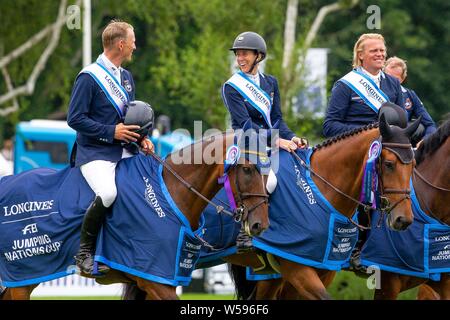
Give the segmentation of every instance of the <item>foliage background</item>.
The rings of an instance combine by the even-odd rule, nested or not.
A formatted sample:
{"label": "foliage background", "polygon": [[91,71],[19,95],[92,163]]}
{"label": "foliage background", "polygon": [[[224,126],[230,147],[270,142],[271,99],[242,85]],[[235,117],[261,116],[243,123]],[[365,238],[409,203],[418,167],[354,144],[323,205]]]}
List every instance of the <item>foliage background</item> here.
{"label": "foliage background", "polygon": [[[283,35],[287,0],[228,0],[92,0],[92,43],[93,61],[101,51],[101,31],[112,18],[119,18],[134,25],[137,42],[137,50],[131,63],[126,66],[134,75],[138,99],[150,102],[157,114],[167,114],[172,118],[172,128],[183,127],[192,131],[193,120],[203,120],[203,129],[214,127],[222,129],[227,128],[226,111],[220,96],[221,85],[231,74],[230,66],[232,58],[229,49],[236,35],[243,31],[252,30],[262,34],[266,40],[270,56],[267,60],[266,72],[282,78]],[[334,82],[350,70],[353,44],[361,33],[380,31],[386,38],[389,56],[396,55],[407,60],[409,68],[406,86],[415,90],[434,119],[439,122],[449,113],[450,47],[450,1],[444,0],[416,1],[412,4],[409,0],[360,0],[356,6],[327,16],[312,46],[329,49],[327,88],[328,95]],[[0,119],[0,141],[14,134],[14,127],[18,121],[49,117],[53,113],[67,111],[71,90],[75,77],[82,67],[82,31],[63,28],[59,45],[49,60],[39,79],[33,95],[19,98],[20,110]],[[9,53],[37,32],[56,19],[59,2],[52,0],[1,0],[0,5],[0,57]],[[15,87],[24,83],[46,45],[45,40],[7,67]],[[370,299],[371,294],[361,281],[342,273],[329,290],[335,298]],[[322,0],[299,0],[296,41],[301,44],[320,7],[333,2]],[[285,118],[294,131],[317,142],[321,139],[322,119],[305,114],[300,117],[288,111]],[[381,30],[368,30],[365,23],[369,15],[366,11],[369,5],[378,5],[381,9]],[[4,93],[6,89],[5,81],[0,76],[0,92]]]}
{"label": "foliage background", "polygon": [[[125,67],[132,71],[137,85],[137,98],[151,103],[157,114],[167,114],[172,118],[172,128],[182,127],[192,131],[193,120],[203,120],[203,130],[212,127],[223,129],[227,127],[226,109],[221,101],[220,92],[221,86],[231,74],[230,66],[232,57],[229,48],[237,34],[246,30],[253,30],[263,35],[267,42],[270,56],[266,65],[266,72],[282,78],[283,35],[287,0],[236,1],[210,0],[97,0],[92,2],[92,51],[94,60],[101,51],[101,33],[104,26],[113,18],[119,18],[134,25],[137,41],[137,50],[134,55],[134,60]],[[405,0],[361,0],[355,7],[337,12],[327,16],[312,46],[329,48],[327,88],[328,95],[334,82],[350,70],[353,45],[359,35],[366,32],[381,32],[386,38],[389,56],[396,55],[406,59],[409,66],[409,76],[406,85],[416,91],[435,120],[439,121],[448,113],[450,52],[449,48],[450,26],[450,2],[443,0],[420,1],[413,4]],[[19,98],[20,110],[0,120],[0,142],[4,137],[11,136],[16,122],[36,118],[46,118],[54,112],[67,110],[74,79],[82,67],[82,31],[63,28],[59,46],[50,58],[44,71],[39,78],[34,94]],[[55,20],[59,3],[52,0],[2,0],[0,14],[0,57],[16,48],[39,30]],[[45,40],[7,67],[15,87],[24,83],[45,46]],[[322,119],[305,114],[301,116],[293,114],[288,109],[284,116],[293,130],[316,141],[321,140]],[[333,2],[322,0],[299,0],[296,39],[301,44],[320,7]],[[370,14],[366,13],[368,5],[378,5],[381,10],[381,30],[367,30],[366,21]],[[6,90],[4,80],[0,78],[0,93]]]}

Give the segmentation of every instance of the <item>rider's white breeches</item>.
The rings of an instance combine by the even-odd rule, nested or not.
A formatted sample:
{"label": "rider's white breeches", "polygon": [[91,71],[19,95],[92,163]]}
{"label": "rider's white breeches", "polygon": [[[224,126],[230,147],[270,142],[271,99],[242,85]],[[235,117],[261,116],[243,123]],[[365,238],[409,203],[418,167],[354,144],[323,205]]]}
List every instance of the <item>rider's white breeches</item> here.
{"label": "rider's white breeches", "polygon": [[[110,207],[115,200],[117,195],[117,190],[115,182],[115,170],[118,162],[114,162],[102,160],[94,160],[79,167],[81,171],[88,184],[97,196],[101,197],[103,205],[106,207]],[[124,154],[123,152],[122,158],[126,158],[134,155],[124,149]]]}

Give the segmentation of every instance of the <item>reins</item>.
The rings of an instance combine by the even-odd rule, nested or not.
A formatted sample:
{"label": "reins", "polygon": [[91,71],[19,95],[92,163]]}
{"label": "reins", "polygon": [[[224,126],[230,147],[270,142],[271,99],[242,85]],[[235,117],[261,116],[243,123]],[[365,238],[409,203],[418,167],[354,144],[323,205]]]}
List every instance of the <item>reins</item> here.
{"label": "reins", "polygon": [[416,175],[424,182],[429,186],[438,190],[446,192],[450,192],[450,189],[445,188],[441,187],[435,185],[429,181],[415,168],[414,169],[414,176]]}
{"label": "reins", "polygon": [[[232,217],[237,222],[246,221],[249,213],[250,213],[261,205],[268,202],[269,195],[265,193],[264,194],[256,193],[241,193],[239,186],[237,172],[235,172],[235,179],[237,191],[238,203],[241,204],[232,211],[227,210],[224,206],[216,204],[215,202],[210,200],[201,193],[182,177],[169,165],[164,161],[155,153],[151,152],[150,154],[179,181],[190,191],[209,204],[213,206],[216,210],[216,211],[220,218],[222,212]],[[248,208],[243,204],[242,200],[247,199],[252,197],[262,197],[263,199],[252,206]],[[210,244],[197,234],[196,237],[205,246],[209,248],[213,251],[218,251],[224,248],[216,248]],[[244,150],[244,153],[262,155],[260,153],[249,150]],[[221,218],[221,237],[222,239],[223,227],[223,223]],[[230,208],[230,206],[219,199],[218,200],[224,205]],[[247,225],[246,230],[250,235],[250,231]]]}
{"label": "reins", "polygon": [[234,217],[235,214],[226,209],[222,206],[216,204],[203,195],[188,182],[176,172],[175,172],[171,166],[170,166],[164,161],[156,154],[156,153],[152,152],[150,154],[166,169],[189,190],[208,203],[215,207],[216,210],[218,214],[223,213],[222,212],[231,216]]}
{"label": "reins", "polygon": [[[380,213],[381,211],[380,219],[377,224],[379,226],[382,220],[384,214],[390,212],[403,201],[411,198],[410,194],[412,190],[408,189],[405,190],[389,188],[384,188],[382,178],[379,179],[381,192],[380,199]],[[371,205],[362,202],[349,195],[342,191],[316,172],[308,165],[294,152],[291,152],[301,165],[311,172],[311,174],[317,177],[329,187],[339,194],[345,197],[358,205],[368,216],[370,222],[370,213],[373,209]],[[411,149],[411,144],[395,143],[385,143],[387,142],[381,144],[383,148],[392,152],[404,163],[406,163],[398,152],[394,150],[394,148]],[[401,194],[405,196],[391,205],[385,194]],[[350,217],[347,217],[351,223],[361,230],[368,230],[372,227],[367,227],[359,224]],[[379,174],[381,176],[381,168]],[[379,161],[381,161],[381,157]]]}
{"label": "reins", "polygon": [[[299,163],[308,170],[315,176],[317,177],[328,186],[341,195],[356,203],[362,207],[366,213],[373,209],[372,208],[371,206],[360,201],[348,195],[336,187],[323,177],[312,169],[311,166],[307,165],[295,152],[292,152],[292,153]],[[356,222],[350,217],[348,217],[349,221],[356,226],[361,230],[366,230],[370,229],[370,227],[366,227],[361,225]]]}

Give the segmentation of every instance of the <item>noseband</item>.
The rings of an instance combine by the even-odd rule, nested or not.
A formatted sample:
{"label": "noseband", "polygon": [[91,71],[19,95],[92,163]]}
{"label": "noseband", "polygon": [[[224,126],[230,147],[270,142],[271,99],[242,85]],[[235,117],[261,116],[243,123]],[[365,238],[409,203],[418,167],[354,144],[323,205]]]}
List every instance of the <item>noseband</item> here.
{"label": "noseband", "polygon": [[[234,212],[234,220],[237,222],[244,222],[248,220],[249,214],[260,206],[268,203],[269,195],[265,192],[264,183],[263,179],[263,187],[264,193],[255,193],[241,192],[239,181],[239,177],[235,169],[235,180],[237,195],[236,193],[237,198],[237,202],[238,206],[234,208],[232,206],[231,208]],[[263,198],[255,204],[248,209],[244,203],[243,204],[243,200],[256,197]],[[252,155],[250,154],[256,155],[260,157],[267,157],[267,155],[255,151],[249,150],[243,150],[243,154],[248,155]],[[235,203],[234,200],[229,203]],[[264,174],[261,175],[264,176]]]}

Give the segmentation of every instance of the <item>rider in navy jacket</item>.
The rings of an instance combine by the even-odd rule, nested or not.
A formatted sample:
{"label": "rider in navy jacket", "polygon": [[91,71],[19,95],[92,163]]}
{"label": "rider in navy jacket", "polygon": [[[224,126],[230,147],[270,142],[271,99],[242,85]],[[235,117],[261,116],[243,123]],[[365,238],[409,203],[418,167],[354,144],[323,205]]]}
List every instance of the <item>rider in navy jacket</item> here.
{"label": "rider in navy jacket", "polygon": [[[371,108],[351,89],[344,83],[338,80],[333,87],[323,127],[323,132],[326,137],[331,137],[352,129],[366,125],[370,123],[378,121],[378,114]],[[380,89],[388,96],[390,101],[400,106],[403,106],[403,96],[401,90],[400,82],[392,76],[380,71]]]}
{"label": "rider in navy jacket", "polygon": [[[80,243],[79,249],[75,257],[76,265],[83,273],[93,275],[95,250],[97,237],[108,211],[116,199],[117,189],[115,178],[115,170],[119,160],[138,153],[138,146],[133,150],[123,147],[125,143],[139,143],[144,153],[150,153],[154,146],[148,138],[136,132],[142,128],[135,121],[132,125],[123,123],[127,118],[127,108],[136,104],[134,100],[135,92],[133,79],[130,73],[120,66],[125,61],[130,61],[134,50],[136,49],[134,29],[129,23],[118,21],[111,21],[106,27],[102,34],[103,53],[99,56],[96,62],[88,66],[80,72],[76,79],[72,93],[67,120],[70,127],[77,131],[76,141],[71,158],[75,157],[74,161],[89,186],[96,195],[87,209],[81,226]],[[108,272],[109,266],[99,264],[97,270],[100,274]]]}
{"label": "rider in navy jacket", "polygon": [[[86,73],[80,73],[76,79],[70,102],[67,122],[77,133],[76,143],[77,147],[75,161],[75,166],[80,166],[94,160],[107,160],[115,162],[119,161],[122,157],[123,148],[122,143],[124,141],[114,140],[114,134],[116,125],[122,121],[117,112],[113,107],[103,91],[92,77]],[[121,71],[121,84],[126,89],[131,101],[135,100],[135,87],[133,78],[130,72],[120,67]],[[137,153],[137,149],[132,152]]]}
{"label": "rider in navy jacket", "polygon": [[[245,124],[251,123],[251,127],[257,132],[261,132],[260,129],[270,129],[278,124],[279,134],[279,138],[275,141],[279,147],[289,151],[306,147],[307,143],[306,139],[296,137],[283,120],[280,105],[280,95],[277,81],[275,77],[258,72],[259,64],[266,56],[267,47],[264,39],[258,34],[254,32],[245,32],[238,35],[235,40],[231,49],[235,54],[240,73],[236,74],[222,86],[222,98],[231,116],[231,120],[233,129],[243,129]],[[242,226],[236,241],[238,253],[245,252],[252,249],[252,239],[245,231]],[[253,93],[254,103],[261,110],[265,106],[270,105],[270,115],[268,116],[257,110],[248,100]],[[247,87],[254,89],[249,96],[244,93]],[[232,82],[232,79],[245,79],[244,82]],[[263,107],[257,103],[264,100]],[[242,90],[242,95],[238,90]],[[271,118],[266,120],[266,116]]]}
{"label": "rider in navy jacket", "polygon": [[[245,122],[250,119],[251,125],[257,132],[261,129],[269,129],[268,125],[261,114],[244,99],[240,93],[229,84],[224,84],[222,91],[222,98],[231,115],[232,127],[235,130],[243,127]],[[272,101],[272,106],[270,114],[272,125],[279,121],[279,129],[280,137],[284,139],[291,140],[295,135],[288,127],[282,118],[280,103],[280,96],[277,79],[270,75],[265,75],[259,72],[260,88],[268,93]]]}
{"label": "rider in navy jacket", "polygon": [[[343,82],[338,80],[333,87],[323,127],[323,132],[326,137],[334,136],[342,133],[378,121],[378,113],[365,103],[363,99],[359,96]],[[403,96],[401,90],[400,82],[395,78],[382,72],[386,58],[386,47],[384,37],[380,34],[370,33],[361,35],[355,44],[353,50],[353,68],[363,73],[373,81],[377,87],[381,89],[389,99],[390,102],[403,108]],[[365,230],[358,233],[358,240],[350,259],[350,269],[365,271],[360,260],[360,252],[367,236]],[[364,225],[368,224],[367,218],[365,214],[358,214],[359,222]]]}

